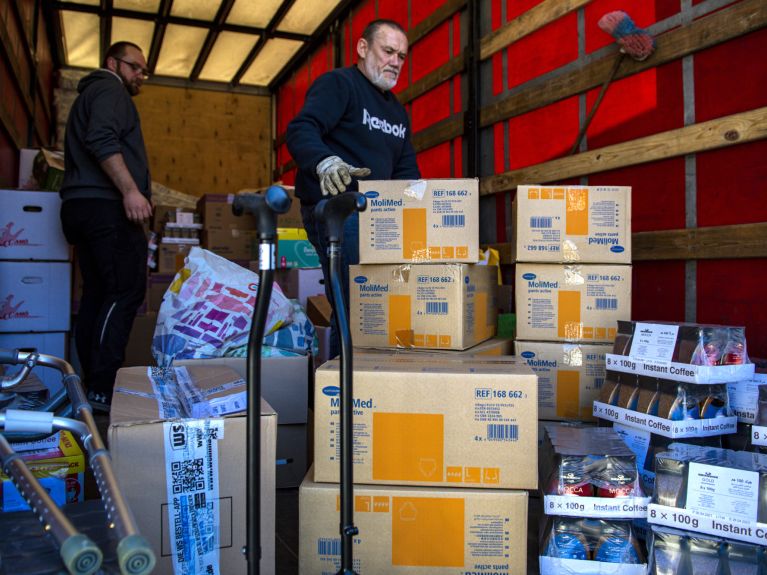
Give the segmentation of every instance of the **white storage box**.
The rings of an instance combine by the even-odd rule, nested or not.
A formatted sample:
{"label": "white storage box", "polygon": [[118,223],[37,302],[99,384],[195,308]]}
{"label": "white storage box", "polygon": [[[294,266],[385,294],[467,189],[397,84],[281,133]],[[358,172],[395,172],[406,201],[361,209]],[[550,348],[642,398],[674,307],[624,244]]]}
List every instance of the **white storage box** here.
{"label": "white storage box", "polygon": [[0,190],[0,260],[40,260],[69,261],[69,247],[63,233],[60,218],[61,200],[57,192],[43,191]]}
{"label": "white storage box", "polygon": [[67,262],[14,262],[0,261],[0,332],[59,332],[68,331],[70,327],[71,264]]}

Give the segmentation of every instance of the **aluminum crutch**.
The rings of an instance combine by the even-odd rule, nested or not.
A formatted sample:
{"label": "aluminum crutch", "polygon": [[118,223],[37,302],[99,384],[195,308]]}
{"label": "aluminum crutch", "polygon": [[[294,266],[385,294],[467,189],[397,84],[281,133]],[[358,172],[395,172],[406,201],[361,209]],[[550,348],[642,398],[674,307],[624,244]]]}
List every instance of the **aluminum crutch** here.
{"label": "aluminum crutch", "polygon": [[[0,426],[8,432],[51,434],[61,430],[68,430],[78,435],[88,454],[88,461],[93,471],[106,512],[110,528],[114,529],[117,540],[117,560],[123,575],[148,575],[155,566],[156,559],[148,542],[139,532],[132,512],[120,490],[112,465],[111,458],[100,435],[79,377],[69,363],[54,356],[16,350],[0,349],[0,363],[25,366],[22,371],[37,366],[54,368],[61,371],[63,384],[72,407],[72,413],[77,419],[60,417],[51,412],[16,410],[7,410],[0,418]],[[32,475],[19,455],[18,456],[3,436],[0,441],[3,465],[42,523],[46,531],[51,532],[59,545],[62,559],[72,574],[83,575],[95,572],[101,562],[101,553],[92,541],[77,535],[71,524]]]}

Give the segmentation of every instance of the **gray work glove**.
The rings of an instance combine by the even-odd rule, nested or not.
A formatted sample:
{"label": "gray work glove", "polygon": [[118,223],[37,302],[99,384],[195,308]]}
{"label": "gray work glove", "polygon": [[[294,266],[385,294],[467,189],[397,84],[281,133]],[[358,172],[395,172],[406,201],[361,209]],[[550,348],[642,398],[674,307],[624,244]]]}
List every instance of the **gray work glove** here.
{"label": "gray work glove", "polygon": [[371,170],[365,167],[359,168],[350,165],[346,163],[338,156],[330,156],[321,161],[316,167],[316,171],[320,181],[320,185],[323,196],[328,195],[334,195],[345,192],[352,180],[352,176],[357,177],[362,177],[370,175]]}

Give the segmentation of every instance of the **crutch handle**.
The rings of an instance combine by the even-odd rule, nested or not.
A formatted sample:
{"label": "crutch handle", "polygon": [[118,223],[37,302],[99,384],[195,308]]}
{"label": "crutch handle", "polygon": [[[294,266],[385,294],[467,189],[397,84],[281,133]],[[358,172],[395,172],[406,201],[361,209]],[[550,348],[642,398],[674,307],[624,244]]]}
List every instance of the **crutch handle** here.
{"label": "crutch handle", "polygon": [[340,242],[343,235],[343,231],[345,220],[354,212],[360,212],[365,211],[367,204],[367,200],[365,196],[358,192],[347,192],[321,200],[315,207],[314,214],[317,219],[325,223],[327,241],[332,242]]}
{"label": "crutch handle", "polygon": [[232,204],[232,213],[237,216],[247,213],[251,213],[256,217],[258,230],[260,239],[272,240],[276,237],[277,215],[287,213],[290,208],[292,200],[283,186],[273,185],[268,188],[264,194],[251,193],[237,194]]}

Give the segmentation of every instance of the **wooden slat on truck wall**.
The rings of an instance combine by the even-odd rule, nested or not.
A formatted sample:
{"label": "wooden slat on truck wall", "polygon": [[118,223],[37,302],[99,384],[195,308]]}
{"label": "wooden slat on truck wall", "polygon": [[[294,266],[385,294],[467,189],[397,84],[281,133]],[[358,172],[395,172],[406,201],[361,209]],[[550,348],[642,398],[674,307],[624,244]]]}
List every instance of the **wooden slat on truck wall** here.
{"label": "wooden slat on truck wall", "polygon": [[766,107],[654,135],[582,153],[481,179],[480,194],[485,195],[514,190],[519,185],[530,183],[545,183],[566,178],[614,169],[753,141],[767,137],[767,107]]}
{"label": "wooden slat on truck wall", "polygon": [[[644,71],[767,26],[767,11],[762,0],[744,0],[744,1],[660,36],[656,39],[657,49],[651,57],[643,62],[637,62],[628,58],[624,58],[614,80]],[[480,112],[480,125],[485,128],[495,123],[586,91],[602,84],[613,66],[616,54],[611,55],[572,71],[558,75],[545,82],[531,81],[529,87],[482,108]]]}

